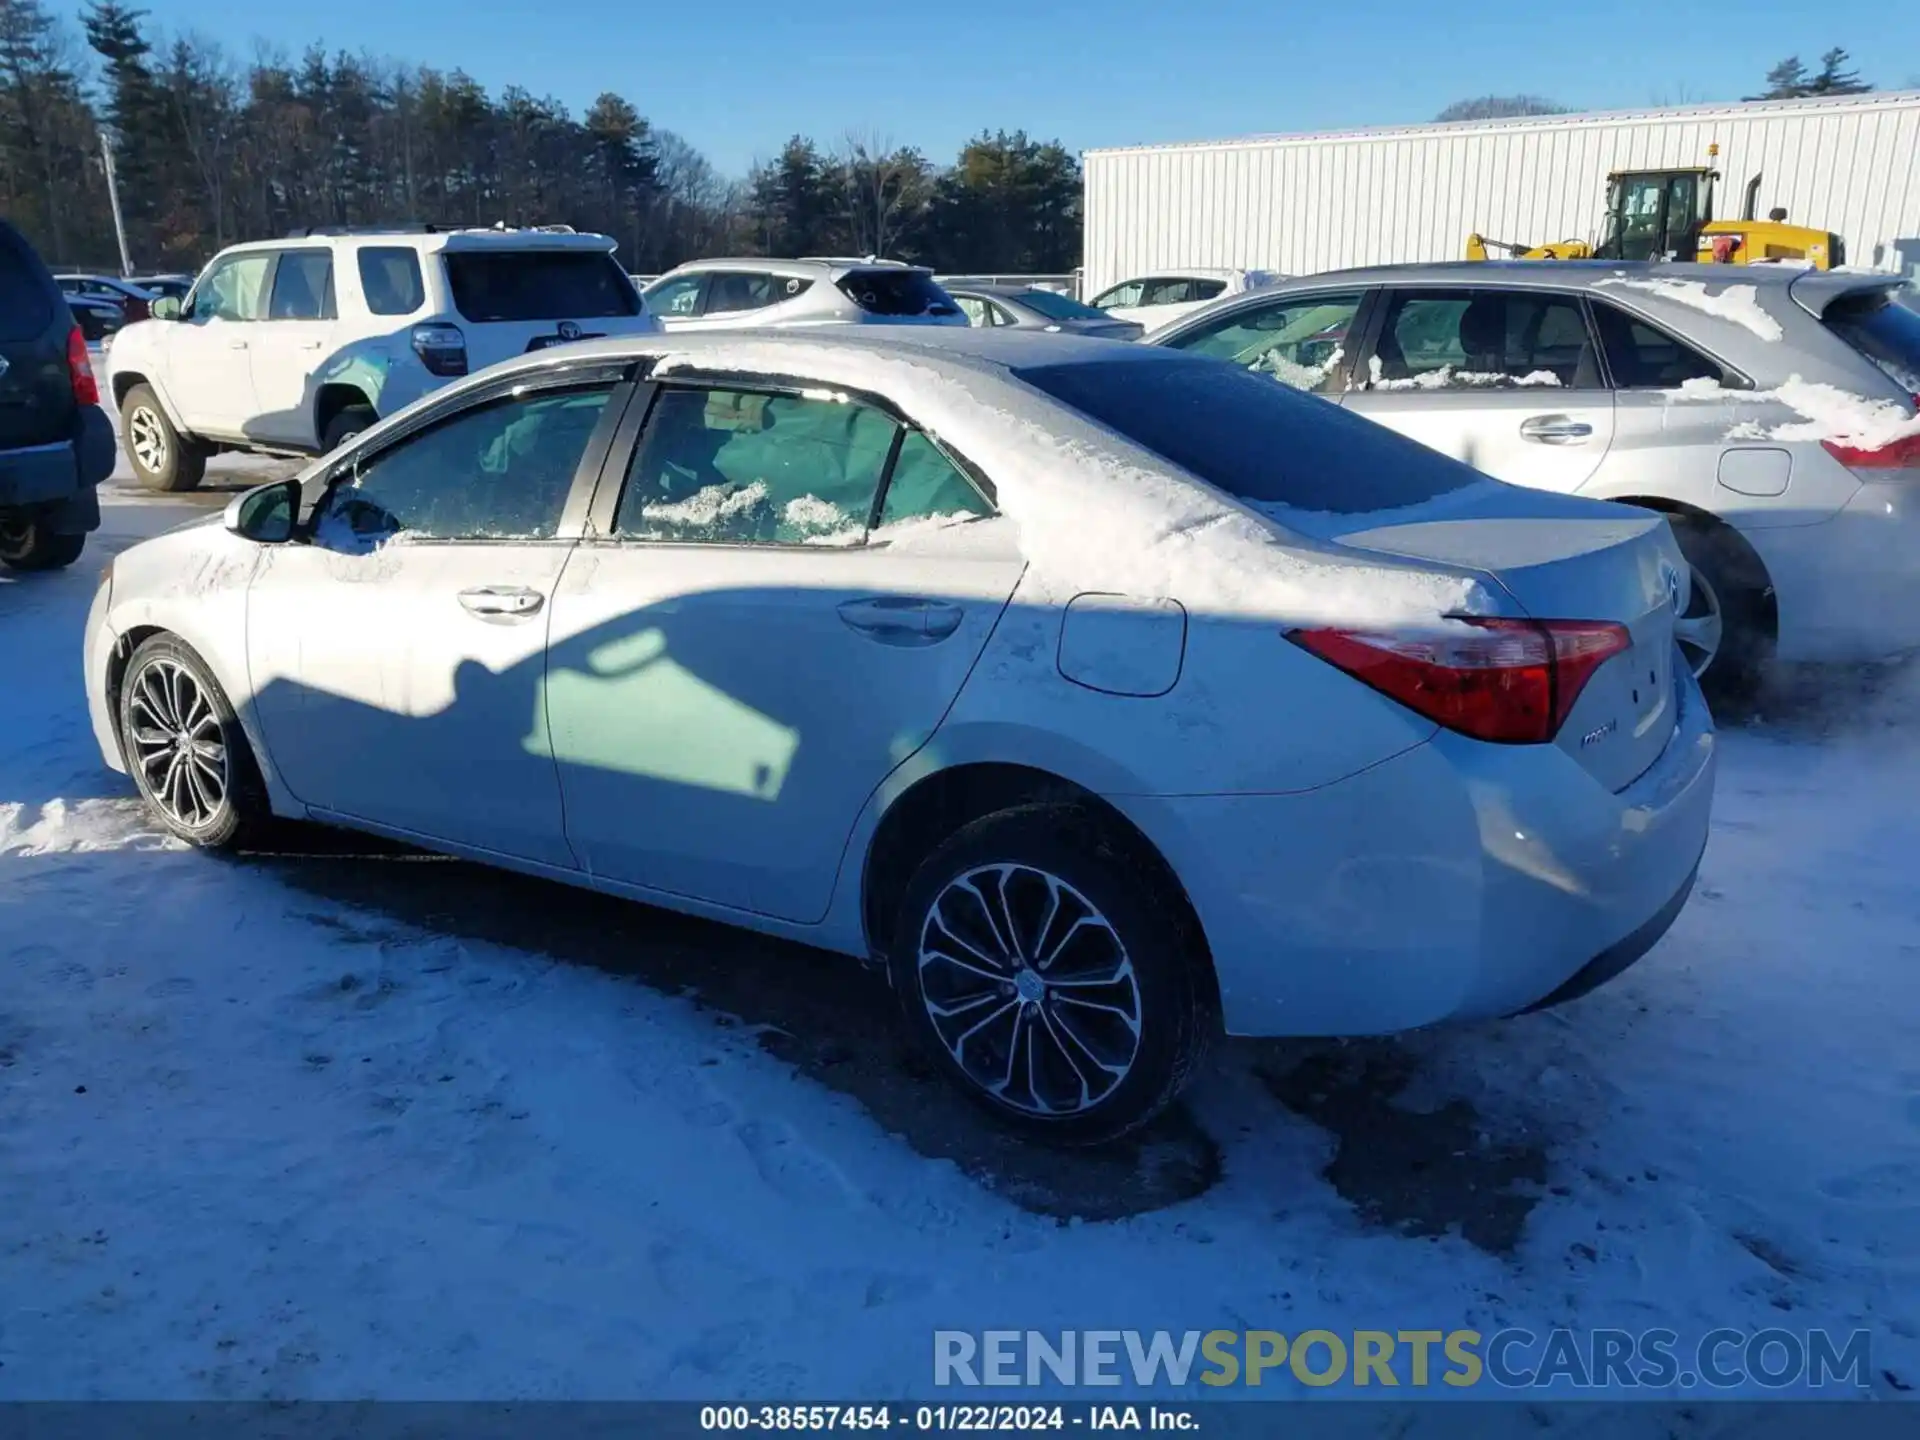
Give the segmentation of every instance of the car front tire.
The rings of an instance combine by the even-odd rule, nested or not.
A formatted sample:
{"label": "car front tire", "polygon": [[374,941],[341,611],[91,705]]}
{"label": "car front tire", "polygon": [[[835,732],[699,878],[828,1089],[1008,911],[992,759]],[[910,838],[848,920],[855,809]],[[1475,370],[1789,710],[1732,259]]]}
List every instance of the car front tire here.
{"label": "car front tire", "polygon": [[19,571],[48,571],[67,567],[79,558],[85,546],[85,534],[65,534],[52,532],[43,518],[29,514],[0,515],[0,565]]}
{"label": "car front tire", "polygon": [[204,476],[208,452],[199,443],[179,433],[149,386],[140,383],[130,389],[120,404],[122,441],[138,483],[144,488],[166,492],[185,492],[197,488]]}
{"label": "car front tire", "polygon": [[999,1120],[1035,1138],[1062,1145],[1094,1145],[1116,1140],[1150,1122],[1171,1104],[1201,1061],[1217,1026],[1202,944],[1182,900],[1132,846],[1088,813],[1073,807],[1032,805],[991,814],[960,829],[923,862],[907,888],[890,953],[891,976],[909,1028],[942,1072]]}
{"label": "car front tire", "polygon": [[123,758],[148,808],[177,837],[198,848],[221,849],[248,843],[271,823],[270,805],[246,736],[225,693],[197,653],[175,636],[161,633],[143,642],[130,657],[119,688],[117,714]]}

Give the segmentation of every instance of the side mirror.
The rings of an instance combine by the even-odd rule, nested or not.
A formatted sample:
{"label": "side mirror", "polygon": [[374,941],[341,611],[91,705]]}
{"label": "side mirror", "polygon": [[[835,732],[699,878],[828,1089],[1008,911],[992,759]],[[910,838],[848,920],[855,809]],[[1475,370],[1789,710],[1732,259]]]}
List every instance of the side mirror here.
{"label": "side mirror", "polygon": [[179,298],[172,296],[162,296],[155,299],[149,307],[149,317],[160,320],[177,320],[181,318],[182,306]]}
{"label": "side mirror", "polygon": [[294,537],[301,496],[301,483],[294,478],[257,487],[238,496],[227,505],[223,518],[224,527],[232,533],[259,544],[268,545],[287,543]]}

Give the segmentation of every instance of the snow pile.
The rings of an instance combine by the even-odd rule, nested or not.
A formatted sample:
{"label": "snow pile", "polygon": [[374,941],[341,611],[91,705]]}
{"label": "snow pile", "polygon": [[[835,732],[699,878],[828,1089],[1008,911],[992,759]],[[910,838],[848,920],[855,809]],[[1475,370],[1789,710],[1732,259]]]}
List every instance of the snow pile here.
{"label": "snow pile", "polygon": [[917,421],[984,469],[997,486],[999,508],[1018,528],[1020,547],[1040,594],[1062,598],[1093,589],[1144,599],[1177,599],[1190,610],[1296,623],[1439,624],[1446,614],[1486,612],[1490,600],[1478,581],[1306,550],[1262,516],[1103,428],[1079,419],[1012,382],[1001,368],[954,354],[883,353],[820,341],[802,343],[744,338],[662,357],[656,374],[690,370],[779,374],[891,396],[904,405]]}
{"label": "snow pile", "polygon": [[1757,286],[1742,284],[1727,284],[1716,293],[1705,282],[1685,281],[1671,278],[1629,279],[1610,278],[1600,281],[1599,285],[1646,292],[1744,327],[1763,340],[1780,341],[1784,333],[1780,324],[1759,305]]}
{"label": "snow pile", "polygon": [[1873,399],[1820,382],[1807,382],[1796,373],[1778,387],[1767,391],[1733,391],[1708,378],[1691,379],[1675,390],[1662,392],[1669,403],[1721,402],[1739,406],[1782,405],[1804,418],[1798,421],[1769,426],[1753,420],[1740,421],[1727,432],[1730,439],[1768,439],[1785,442],[1831,442],[1863,449],[1877,449],[1920,435],[1920,415],[1895,402]]}
{"label": "snow pile", "polygon": [[[1456,369],[1449,364],[1436,370],[1396,379],[1373,379],[1373,389],[1385,391],[1430,390],[1455,388],[1558,387],[1561,383],[1557,375],[1550,371],[1540,370],[1516,377],[1503,372],[1481,372]],[[1374,356],[1373,365],[1378,366],[1378,358]]]}
{"label": "snow pile", "polygon": [[1303,365],[1288,358],[1275,349],[1264,354],[1251,368],[1267,374],[1293,388],[1304,391],[1315,391],[1344,357],[1344,348],[1336,347],[1323,363],[1317,366]]}

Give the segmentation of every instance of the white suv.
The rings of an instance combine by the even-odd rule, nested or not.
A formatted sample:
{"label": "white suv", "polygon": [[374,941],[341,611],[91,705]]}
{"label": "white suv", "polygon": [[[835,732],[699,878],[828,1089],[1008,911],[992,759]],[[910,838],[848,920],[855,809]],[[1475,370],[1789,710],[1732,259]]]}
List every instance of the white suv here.
{"label": "white suv", "polygon": [[211,260],[184,301],[156,300],[152,319],[129,326],[116,336],[109,360],[109,383],[135,476],[151,489],[188,490],[199,484],[208,456],[224,449],[295,455],[324,453],[450,379],[531,350],[587,338],[658,330],[606,237],[557,229],[433,230],[309,230],[284,240],[232,246]]}
{"label": "white suv", "polygon": [[812,257],[790,260],[756,257],[688,262],[653,281],[643,292],[649,312],[668,330],[831,324],[969,325],[968,319],[927,269],[894,261]]}

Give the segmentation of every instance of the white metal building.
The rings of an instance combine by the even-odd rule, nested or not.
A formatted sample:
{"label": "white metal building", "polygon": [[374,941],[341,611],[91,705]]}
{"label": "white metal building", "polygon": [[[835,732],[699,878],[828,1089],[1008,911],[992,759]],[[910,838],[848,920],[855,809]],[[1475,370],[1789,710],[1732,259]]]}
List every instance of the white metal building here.
{"label": "white metal building", "polygon": [[1850,266],[1920,270],[1920,93],[1880,93],[1858,96],[1515,119],[1088,151],[1085,156],[1085,293],[1168,266],[1245,267],[1299,275],[1356,265],[1461,259],[1469,232],[1520,244],[1600,236],[1608,171],[1708,165],[1708,145],[1719,144],[1716,216],[1737,218],[1749,178],[1762,174],[1756,213],[1785,206],[1789,220],[1842,235]]}

